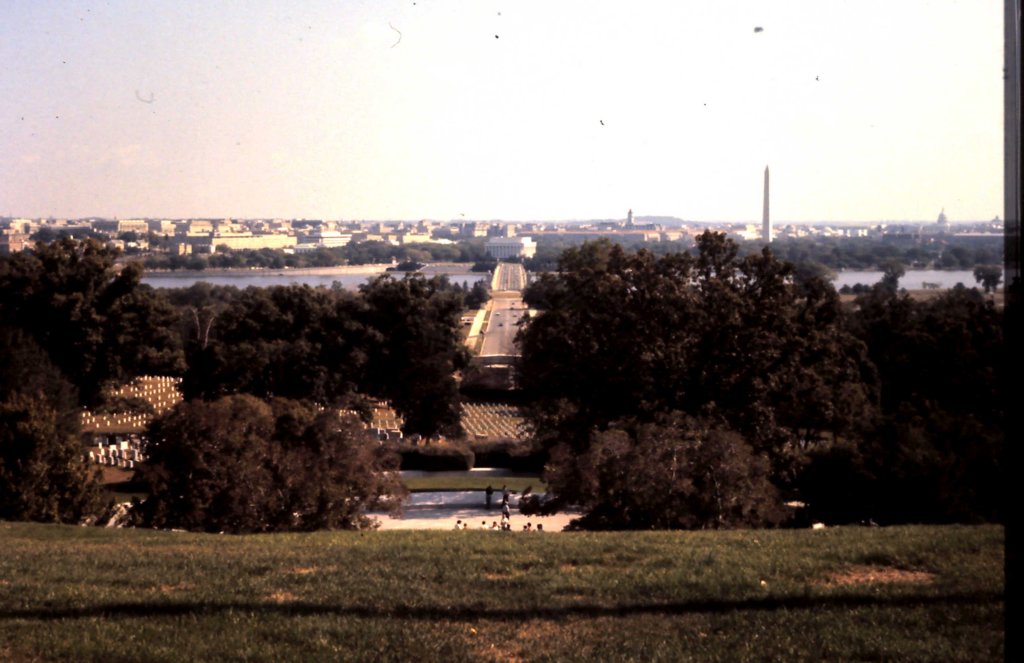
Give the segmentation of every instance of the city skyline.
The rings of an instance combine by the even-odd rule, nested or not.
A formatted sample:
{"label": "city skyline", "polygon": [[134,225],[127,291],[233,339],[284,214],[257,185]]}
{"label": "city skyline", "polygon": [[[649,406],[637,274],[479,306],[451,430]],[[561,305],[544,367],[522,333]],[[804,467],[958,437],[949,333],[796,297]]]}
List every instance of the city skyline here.
{"label": "city skyline", "polygon": [[1002,3],[913,2],[823,6],[813,2],[741,2],[718,8],[656,3],[626,9],[619,3],[451,3],[416,2],[213,5],[194,3],[7,3],[0,24],[0,114],[3,118],[0,213],[26,217],[285,218],[558,221],[614,218],[630,206],[644,216],[672,216],[691,221],[756,223],[760,218],[764,164],[772,164],[772,224],[806,222],[930,221],[944,208],[951,221],[983,221],[1002,214]]}

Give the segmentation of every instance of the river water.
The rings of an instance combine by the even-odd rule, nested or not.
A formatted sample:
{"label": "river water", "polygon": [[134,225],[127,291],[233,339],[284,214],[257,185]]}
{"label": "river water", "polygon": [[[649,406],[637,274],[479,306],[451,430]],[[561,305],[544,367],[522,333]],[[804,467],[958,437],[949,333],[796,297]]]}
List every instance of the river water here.
{"label": "river water", "polygon": [[[343,273],[324,273],[330,270],[241,270],[233,272],[218,271],[209,273],[199,272],[172,272],[146,273],[141,281],[155,288],[187,288],[199,281],[220,286],[234,286],[243,289],[250,286],[265,287],[284,285],[304,284],[314,287],[329,287],[338,282],[344,289],[354,290],[376,276],[387,273],[399,279],[404,276],[404,272],[387,272],[372,270]],[[473,285],[476,281],[489,278],[489,274],[450,270],[436,267],[428,267],[421,271],[427,278],[439,274],[446,274],[452,283]]]}
{"label": "river water", "polygon": [[[923,283],[937,283],[941,289],[947,289],[955,287],[957,283],[961,283],[968,288],[979,286],[971,270],[942,271],[938,270],[908,270],[899,282],[899,287],[911,290],[924,289]],[[853,286],[857,284],[872,285],[882,280],[883,271],[868,271],[850,270],[838,272],[833,284],[837,290],[846,285]]]}
{"label": "river water", "polygon": [[[244,288],[249,286],[264,287],[297,284],[330,287],[336,282],[346,289],[356,289],[384,271],[370,268],[365,271],[346,273],[323,273],[329,270],[241,270],[234,272],[166,272],[145,274],[141,281],[156,288],[186,288],[199,281],[217,285],[226,285]],[[941,289],[953,288],[958,282],[969,288],[978,285],[971,270],[944,271],[934,270],[909,270],[900,280],[899,287],[911,290],[922,289],[924,283],[937,283]],[[438,274],[446,274],[453,283],[472,285],[477,281],[489,278],[488,274],[471,272],[460,266],[444,266],[432,265],[424,268],[421,273],[428,277]],[[838,272],[833,284],[837,290],[845,285],[852,286],[857,284],[872,285],[881,280],[883,272],[851,270]],[[404,275],[400,272],[387,272],[399,279]]]}

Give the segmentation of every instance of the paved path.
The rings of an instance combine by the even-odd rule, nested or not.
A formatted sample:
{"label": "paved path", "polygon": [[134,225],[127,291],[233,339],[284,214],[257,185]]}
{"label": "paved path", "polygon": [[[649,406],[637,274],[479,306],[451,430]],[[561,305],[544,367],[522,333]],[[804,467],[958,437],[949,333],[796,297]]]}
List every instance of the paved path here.
{"label": "paved path", "polygon": [[[433,507],[407,509],[403,517],[395,519],[383,514],[372,514],[380,523],[379,530],[411,530],[416,529],[453,530],[458,520],[469,523],[469,529],[481,530],[481,523],[485,521],[489,525],[493,522],[501,522],[501,510],[498,506],[488,511],[483,508],[463,508]],[[529,522],[535,527],[538,523],[542,524],[545,532],[559,533],[573,519],[580,514],[562,513],[544,517],[534,516],[527,517],[513,509],[510,518],[513,533],[522,532],[523,526]]]}
{"label": "paved path", "polygon": [[[485,491],[439,491],[413,493],[407,502],[402,515],[396,519],[381,513],[369,514],[379,521],[381,530],[436,529],[454,529],[456,522],[460,520],[469,524],[469,529],[482,529],[482,523],[490,524],[501,521],[500,494],[495,494],[492,508],[488,510],[485,505]],[[523,526],[530,522],[535,528],[539,522],[547,532],[560,532],[579,513],[561,513],[550,516],[525,516],[518,511],[519,494],[511,494],[510,499],[510,521],[513,532],[522,532]]]}

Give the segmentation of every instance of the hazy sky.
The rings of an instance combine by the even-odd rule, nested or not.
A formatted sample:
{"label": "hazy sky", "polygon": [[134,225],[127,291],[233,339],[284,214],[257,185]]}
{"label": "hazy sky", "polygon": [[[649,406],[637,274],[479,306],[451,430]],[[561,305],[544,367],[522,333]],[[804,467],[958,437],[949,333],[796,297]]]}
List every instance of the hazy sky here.
{"label": "hazy sky", "polygon": [[987,220],[1002,213],[1002,1],[998,0],[761,0],[636,2],[592,0],[389,0],[302,2],[2,0],[0,9],[0,216],[263,217],[350,219],[461,219],[552,220],[660,215],[696,220],[760,220],[763,168],[770,167],[774,220],[934,220],[943,206],[951,220]]}

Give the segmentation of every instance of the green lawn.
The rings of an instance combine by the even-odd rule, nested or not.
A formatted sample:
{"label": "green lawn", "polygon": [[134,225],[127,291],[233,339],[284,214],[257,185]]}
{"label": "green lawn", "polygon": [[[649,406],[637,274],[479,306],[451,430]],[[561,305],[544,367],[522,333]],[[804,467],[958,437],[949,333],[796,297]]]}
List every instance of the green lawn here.
{"label": "green lawn", "polygon": [[353,532],[247,536],[234,536],[0,523],[0,661],[384,660],[403,661],[613,660],[730,661],[798,660],[1000,661],[1003,657],[1004,530],[1000,527],[835,528],[822,530],[644,533]]}

